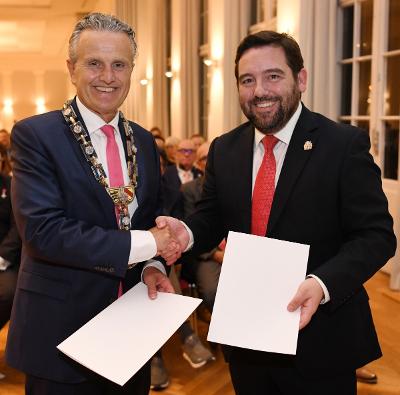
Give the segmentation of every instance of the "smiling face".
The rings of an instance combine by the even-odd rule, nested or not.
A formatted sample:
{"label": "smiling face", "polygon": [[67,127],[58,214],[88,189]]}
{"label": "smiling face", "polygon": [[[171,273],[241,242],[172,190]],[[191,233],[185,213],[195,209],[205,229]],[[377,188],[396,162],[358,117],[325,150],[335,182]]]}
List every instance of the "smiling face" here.
{"label": "smiling face", "polygon": [[130,79],[133,67],[133,60],[131,43],[128,37],[125,33],[119,32],[84,30],[81,34],[76,47],[76,62],[73,63],[69,58],[67,63],[71,78],[72,83],[76,86],[78,97],[87,108],[96,113],[106,122],[110,122],[116,114],[118,109],[125,99],[129,91],[130,85]]}
{"label": "smiling face", "polygon": [[301,70],[295,80],[291,69],[287,63],[285,54],[283,48],[272,46],[263,46],[248,49],[241,57],[238,64],[238,80],[239,100],[242,111],[258,130],[265,134],[270,134],[275,133],[283,128],[291,117],[297,108],[301,97],[301,93],[305,91],[307,75],[305,69]]}

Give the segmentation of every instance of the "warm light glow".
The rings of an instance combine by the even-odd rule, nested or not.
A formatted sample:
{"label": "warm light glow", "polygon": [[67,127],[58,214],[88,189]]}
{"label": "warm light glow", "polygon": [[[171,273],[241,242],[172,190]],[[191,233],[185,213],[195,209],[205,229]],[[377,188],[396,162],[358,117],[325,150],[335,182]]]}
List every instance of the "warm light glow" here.
{"label": "warm light glow", "polygon": [[292,20],[286,20],[282,22],[282,27],[281,32],[286,33],[290,35],[292,35],[295,33],[294,24]]}
{"label": "warm light glow", "polygon": [[44,98],[37,98],[36,101],[36,113],[39,114],[46,112],[46,109],[45,102]]}
{"label": "warm light glow", "polygon": [[207,58],[206,57],[203,61],[204,64],[208,67],[210,67],[213,63],[213,61],[211,59]]}
{"label": "warm light glow", "polygon": [[173,72],[170,70],[169,70],[165,72],[165,76],[168,78],[172,78],[173,76]]}
{"label": "warm light glow", "polygon": [[12,114],[13,112],[13,100],[8,98],[9,99],[5,99],[3,103],[4,104],[4,108],[3,109],[5,114]]}
{"label": "warm light glow", "polygon": [[215,42],[213,44],[211,52],[212,59],[216,62],[222,59],[223,57],[223,47],[222,40],[217,41],[216,39]]}
{"label": "warm light glow", "polygon": [[148,85],[149,81],[148,79],[144,78],[145,79],[141,79],[140,82],[141,85],[144,86]]}
{"label": "warm light glow", "polygon": [[300,7],[301,3],[299,0],[295,1],[291,0],[280,0],[277,14],[277,31],[279,32],[286,33],[290,35],[294,38],[298,40],[299,38],[299,25],[301,10],[300,12]]}

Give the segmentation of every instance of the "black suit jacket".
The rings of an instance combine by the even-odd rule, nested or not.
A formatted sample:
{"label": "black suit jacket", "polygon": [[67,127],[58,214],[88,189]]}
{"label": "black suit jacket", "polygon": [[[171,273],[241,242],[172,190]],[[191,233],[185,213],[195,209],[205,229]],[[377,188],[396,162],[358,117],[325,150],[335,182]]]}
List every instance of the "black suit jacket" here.
{"label": "black suit jacket", "polygon": [[[10,365],[31,375],[66,383],[80,382],[84,378],[79,367],[57,350],[56,346],[111,303],[117,298],[119,284],[121,280],[125,291],[140,281],[143,263],[138,263],[132,270],[127,270],[131,241],[130,232],[118,230],[115,214],[114,204],[104,188],[96,181],[79,145],[63,118],[60,110],[19,121],[14,127],[12,135],[12,148],[14,162],[12,200],[16,221],[23,243],[21,264],[7,342],[6,359]],[[144,230],[154,226],[155,217],[161,213],[161,196],[159,156],[152,135],[138,125],[131,122],[137,149],[138,183],[136,190],[138,205],[132,219],[132,229]],[[106,333],[105,337],[112,337],[114,333]]]}
{"label": "black suit jacket", "polygon": [[[378,358],[381,354],[368,303],[368,297],[363,285],[395,252],[396,245],[392,219],[388,212],[387,201],[381,186],[380,172],[369,153],[370,145],[368,135],[360,129],[351,126],[338,124],[316,113],[309,112],[304,106],[289,145],[275,193],[266,235],[273,238],[306,244],[310,245],[307,273],[315,274],[324,282],[330,294],[331,301],[319,307],[308,326],[299,333],[297,354],[293,361],[305,375],[322,375],[356,368],[374,359]],[[254,129],[247,123],[214,140],[209,152],[202,198],[196,213],[186,221],[193,232],[195,242],[194,247],[198,252],[207,251],[216,245],[230,231],[251,233],[252,166],[253,157]],[[254,363],[268,363],[272,360],[292,358],[236,348],[228,348],[227,358],[239,358]],[[304,144],[308,141],[312,143],[312,149],[304,150]],[[251,281],[251,262],[243,263],[249,265],[249,281]]]}

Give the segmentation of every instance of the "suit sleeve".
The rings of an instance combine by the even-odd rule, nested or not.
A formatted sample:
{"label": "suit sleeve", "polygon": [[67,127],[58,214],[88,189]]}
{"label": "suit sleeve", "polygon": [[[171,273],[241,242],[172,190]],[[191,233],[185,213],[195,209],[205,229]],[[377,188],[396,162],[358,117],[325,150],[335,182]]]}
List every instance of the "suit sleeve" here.
{"label": "suit sleeve", "polygon": [[370,146],[369,139],[365,132],[361,131],[355,134],[349,145],[341,170],[339,183],[340,217],[343,239],[341,247],[337,254],[319,267],[312,273],[318,276],[324,283],[329,291],[331,299],[330,307],[335,310],[353,296],[371,276],[385,264],[389,258],[393,256],[396,248],[396,240],[393,230],[393,221],[388,211],[388,203],[382,188],[380,169],[374,162],[369,152]]}
{"label": "suit sleeve", "polygon": [[[12,202],[16,221],[20,235],[27,253],[34,258],[48,264],[67,266],[95,271],[107,271],[103,268],[109,268],[107,274],[123,277],[126,271],[130,247],[130,233],[113,229],[107,229],[101,225],[102,212],[96,214],[100,220],[89,223],[78,218],[81,213],[80,202],[73,203],[75,212],[70,207],[67,215],[65,194],[72,197],[75,191],[66,191],[61,188],[60,181],[59,169],[56,165],[57,158],[48,142],[44,141],[44,133],[39,133],[39,126],[33,122],[24,121],[15,125],[12,135],[12,152],[14,161],[13,174]],[[69,176],[79,178],[80,174],[72,174]]]}

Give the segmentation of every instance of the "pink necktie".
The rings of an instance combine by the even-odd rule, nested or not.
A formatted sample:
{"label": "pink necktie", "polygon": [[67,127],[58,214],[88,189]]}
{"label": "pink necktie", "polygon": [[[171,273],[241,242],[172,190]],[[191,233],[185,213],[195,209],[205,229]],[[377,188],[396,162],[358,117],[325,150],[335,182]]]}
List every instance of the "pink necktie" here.
{"label": "pink necktie", "polygon": [[[115,139],[114,130],[113,126],[109,125],[105,125],[100,128],[102,132],[106,135],[107,139],[106,152],[108,171],[109,187],[118,187],[124,185],[124,181],[121,163],[118,147]],[[120,282],[118,292],[118,297],[122,296],[122,282]],[[117,223],[118,221],[118,214],[116,210]]]}
{"label": "pink necktie", "polygon": [[118,147],[115,139],[114,130],[113,126],[109,125],[105,125],[100,128],[107,138],[106,153],[109,178],[109,187],[118,187],[124,185],[124,181],[121,163]]}
{"label": "pink necktie", "polygon": [[263,159],[260,167],[258,171],[252,197],[252,216],[251,233],[260,236],[265,236],[271,208],[275,189],[275,182],[276,164],[273,149],[276,144],[279,140],[274,135],[266,135],[262,140],[265,150]]}

